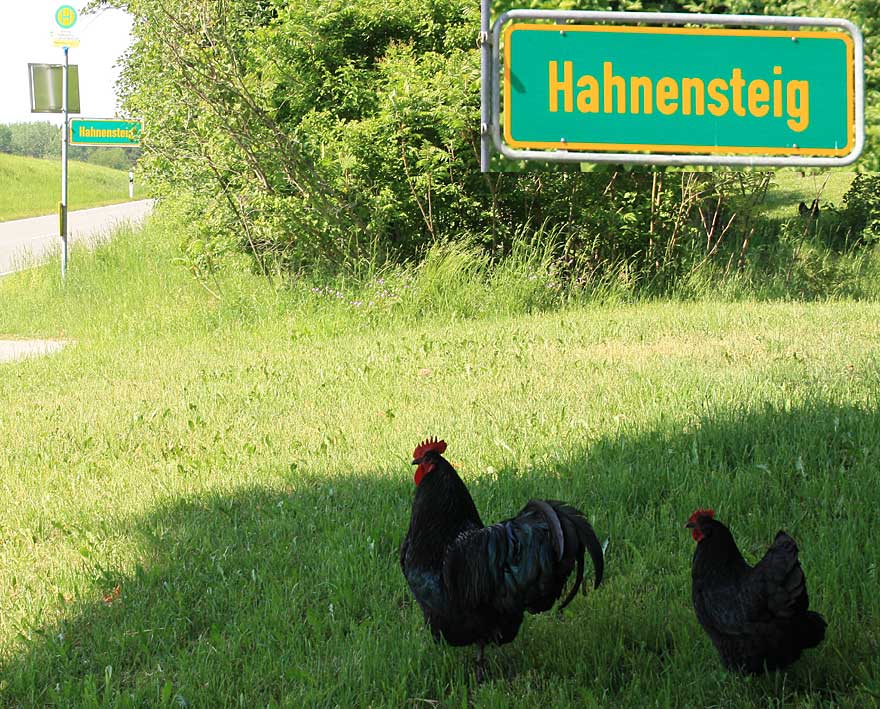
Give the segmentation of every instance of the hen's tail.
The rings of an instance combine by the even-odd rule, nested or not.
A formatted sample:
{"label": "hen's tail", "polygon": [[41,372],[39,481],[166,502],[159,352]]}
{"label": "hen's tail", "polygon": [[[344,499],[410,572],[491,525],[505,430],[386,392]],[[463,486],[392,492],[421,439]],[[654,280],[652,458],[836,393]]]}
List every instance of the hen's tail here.
{"label": "hen's tail", "polygon": [[812,611],[807,611],[799,620],[796,631],[799,637],[802,648],[812,648],[817,646],[824,640],[827,623],[821,614]]}

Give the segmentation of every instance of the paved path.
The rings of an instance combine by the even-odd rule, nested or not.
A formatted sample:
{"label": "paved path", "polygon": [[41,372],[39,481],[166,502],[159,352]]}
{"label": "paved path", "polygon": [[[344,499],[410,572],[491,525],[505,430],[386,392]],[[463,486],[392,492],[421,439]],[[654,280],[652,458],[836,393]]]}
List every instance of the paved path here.
{"label": "paved path", "polygon": [[4,340],[0,339],[0,362],[15,360],[31,356],[37,356],[51,353],[60,350],[68,343],[64,341],[54,340]]}
{"label": "paved path", "polygon": [[[51,253],[60,249],[61,241],[58,231],[58,215],[47,216],[4,222],[0,222],[0,277],[35,263],[44,260]],[[69,247],[77,243],[93,244],[117,225],[124,222],[139,223],[153,207],[153,200],[140,200],[102,207],[73,211],[68,213]]]}

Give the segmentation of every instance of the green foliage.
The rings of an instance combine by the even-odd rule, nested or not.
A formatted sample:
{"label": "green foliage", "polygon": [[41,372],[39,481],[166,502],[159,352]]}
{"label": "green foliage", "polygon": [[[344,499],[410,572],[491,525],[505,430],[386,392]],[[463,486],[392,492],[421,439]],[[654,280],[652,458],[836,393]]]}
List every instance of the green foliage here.
{"label": "green foliage", "polygon": [[861,238],[870,242],[880,241],[880,175],[874,174],[858,174],[854,180],[849,190],[844,196],[846,207],[843,213],[844,218],[856,233],[861,234]]}
{"label": "green foliage", "polygon": [[[591,278],[624,265],[640,282],[671,283],[697,260],[716,260],[726,273],[741,267],[750,247],[773,228],[758,217],[769,178],[738,173],[695,173],[691,176],[610,169],[584,174],[570,167],[501,164],[501,172],[479,174],[479,54],[475,42],[480,4],[469,0],[408,0],[390,5],[379,0],[237,0],[220,4],[203,0],[111,0],[133,13],[136,43],[125,63],[121,86],[128,112],[146,118],[144,165],[159,192],[176,200],[186,193],[197,253],[249,252],[259,272],[350,271],[361,261],[400,263],[423,257],[432,244],[458,239],[489,254],[509,252],[522,230],[545,225],[561,234],[556,255],[566,276]],[[495,2],[495,14],[514,5],[595,9],[798,14],[843,14],[869,29],[875,21],[860,2],[841,9],[823,0],[813,2],[736,0],[723,8],[709,2],[535,2]],[[866,32],[868,102],[880,86],[874,62],[877,39]]]}
{"label": "green foliage", "polygon": [[[90,148],[73,146],[72,158],[93,164],[118,170],[129,171],[134,169],[141,152],[140,148],[98,147]],[[86,153],[81,157],[75,157],[78,151]]]}
{"label": "green foliage", "polygon": [[11,126],[4,124],[0,124],[0,152],[5,152],[7,153],[11,152],[12,144],[12,130]]}
{"label": "green foliage", "polygon": [[147,1],[124,3],[135,16],[139,45],[130,57],[123,81],[130,110],[146,117],[147,166],[161,191],[176,194],[181,188],[203,197],[220,196],[224,211],[200,209],[198,218],[214,217],[210,231],[253,252],[262,268],[295,268],[322,262],[336,267],[374,245],[393,257],[413,256],[429,238],[481,228],[485,220],[477,198],[483,179],[473,171],[478,70],[469,23],[474,21],[473,8],[461,0],[417,1],[391,7],[381,2],[232,3],[221,12],[207,3],[178,1],[160,10]]}
{"label": "green foliage", "polygon": [[43,158],[56,158],[60,156],[61,144],[61,128],[46,121],[40,122],[26,122],[0,125],[0,152],[30,157]]}

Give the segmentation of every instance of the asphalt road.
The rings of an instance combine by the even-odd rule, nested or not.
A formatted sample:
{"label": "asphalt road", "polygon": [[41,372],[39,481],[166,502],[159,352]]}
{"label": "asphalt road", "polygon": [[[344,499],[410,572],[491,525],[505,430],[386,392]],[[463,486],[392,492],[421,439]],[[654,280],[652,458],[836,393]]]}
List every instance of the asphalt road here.
{"label": "asphalt road", "polygon": [[[53,252],[60,250],[61,242],[58,226],[58,215],[0,222],[0,277],[44,260]],[[92,244],[109,234],[114,227],[123,222],[138,223],[150,212],[154,200],[140,200],[108,206],[68,212],[69,249],[73,244]]]}

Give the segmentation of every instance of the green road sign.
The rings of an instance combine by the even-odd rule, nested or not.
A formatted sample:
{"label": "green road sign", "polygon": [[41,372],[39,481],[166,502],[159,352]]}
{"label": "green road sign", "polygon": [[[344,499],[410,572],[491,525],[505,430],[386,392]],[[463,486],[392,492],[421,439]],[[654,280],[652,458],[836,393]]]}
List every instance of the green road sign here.
{"label": "green road sign", "polygon": [[109,119],[72,119],[70,123],[70,145],[87,145],[111,147],[134,147],[140,145],[140,139],[144,124],[139,120]]}
{"label": "green road sign", "polygon": [[669,153],[733,155],[846,156],[855,146],[854,46],[850,34],[831,30],[820,31],[511,23],[504,30],[503,134],[505,142],[512,148],[579,151],[643,151]]}

